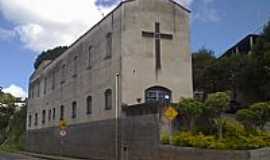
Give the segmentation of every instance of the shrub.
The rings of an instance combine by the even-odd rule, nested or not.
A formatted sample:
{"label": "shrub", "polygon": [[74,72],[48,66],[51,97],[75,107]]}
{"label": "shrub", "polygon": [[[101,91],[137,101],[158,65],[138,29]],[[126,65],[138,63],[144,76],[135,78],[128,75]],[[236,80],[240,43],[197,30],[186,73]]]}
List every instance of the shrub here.
{"label": "shrub", "polygon": [[214,117],[213,118],[214,121],[216,125],[220,141],[223,137],[223,130],[224,120],[221,116],[222,112],[226,111],[229,107],[230,97],[227,93],[223,92],[216,92],[218,93],[210,94],[208,97],[205,103],[208,108],[209,112],[212,112]]}
{"label": "shrub", "polygon": [[208,97],[205,103],[209,110],[213,112],[218,116],[223,112],[227,110],[229,106],[230,98],[228,94],[224,92],[216,92],[218,93],[210,94]]}
{"label": "shrub", "polygon": [[173,145],[185,147],[189,147],[200,148],[209,149],[228,150],[241,150],[256,149],[266,147],[270,147],[270,135],[269,133],[261,132],[260,134],[251,136],[249,135],[241,136],[243,135],[233,136],[228,136],[221,140],[218,139],[214,136],[208,136],[201,134],[195,135],[190,132],[178,132],[180,133],[176,133],[173,137]]}
{"label": "shrub", "polygon": [[164,144],[170,144],[170,137],[169,133],[165,132],[161,134],[161,143]]}
{"label": "shrub", "polygon": [[225,120],[224,127],[224,133],[225,137],[234,137],[238,138],[238,137],[246,135],[246,131],[243,125],[239,122],[235,120],[230,118],[226,118]]}
{"label": "shrub", "polygon": [[215,137],[213,136],[206,136],[202,134],[196,135],[194,135],[190,132],[179,132],[181,133],[176,133],[173,137],[173,145],[179,146],[192,147],[204,148],[208,148],[208,146],[215,141]]}
{"label": "shrub", "polygon": [[256,113],[256,118],[257,118],[256,120],[257,124],[262,131],[264,127],[267,122],[270,121],[270,104],[268,103],[255,103],[257,104],[253,104],[250,108],[252,111]]}
{"label": "shrub", "polygon": [[185,98],[179,103],[178,103],[176,107],[177,109],[182,115],[184,119],[187,124],[187,127],[190,132],[194,129],[194,125],[199,116],[205,111],[205,107],[204,104],[196,100],[189,98]]}
{"label": "shrub", "polygon": [[255,129],[256,127],[257,116],[255,112],[249,109],[241,109],[243,110],[239,110],[236,115],[236,119],[242,123],[247,129],[250,128],[251,128]]}

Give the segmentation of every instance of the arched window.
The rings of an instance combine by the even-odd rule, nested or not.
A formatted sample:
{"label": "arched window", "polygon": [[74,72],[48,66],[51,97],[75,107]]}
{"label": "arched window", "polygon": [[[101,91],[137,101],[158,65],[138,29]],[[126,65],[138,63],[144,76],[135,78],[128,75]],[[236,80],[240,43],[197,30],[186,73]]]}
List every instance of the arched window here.
{"label": "arched window", "polygon": [[44,109],[42,112],[42,124],[45,124],[46,118],[46,111]]}
{"label": "arched window", "polygon": [[145,102],[148,103],[157,103],[155,102],[162,103],[170,103],[172,98],[171,97],[171,91],[168,89],[163,87],[157,86],[149,88],[145,92]]}
{"label": "arched window", "polygon": [[56,114],[56,109],[54,107],[53,110],[52,119],[55,120]]}
{"label": "arched window", "polygon": [[74,120],[77,116],[77,103],[74,101],[72,104],[72,117]]}
{"label": "arched window", "polygon": [[88,96],[86,102],[86,114],[88,114],[88,115],[92,113],[92,97],[90,96]]}
{"label": "arched window", "polygon": [[60,120],[64,120],[64,107],[63,104],[60,108]]}
{"label": "arched window", "polygon": [[28,122],[28,127],[30,128],[32,125],[32,115],[29,115]]}
{"label": "arched window", "polygon": [[104,94],[105,98],[105,110],[111,110],[112,108],[112,90],[111,89],[107,89]]}
{"label": "arched window", "polygon": [[52,113],[51,108],[48,113],[48,121],[51,121],[51,115]]}
{"label": "arched window", "polygon": [[37,126],[38,124],[38,113],[35,113],[35,120],[34,125]]}

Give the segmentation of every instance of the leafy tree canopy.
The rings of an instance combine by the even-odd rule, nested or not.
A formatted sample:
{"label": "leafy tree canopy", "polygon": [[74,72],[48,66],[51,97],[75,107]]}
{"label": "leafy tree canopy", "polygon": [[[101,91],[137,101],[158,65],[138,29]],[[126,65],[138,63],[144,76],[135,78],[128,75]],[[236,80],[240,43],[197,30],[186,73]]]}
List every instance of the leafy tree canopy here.
{"label": "leafy tree canopy", "polygon": [[56,47],[56,48],[45,51],[42,52],[37,58],[34,64],[35,69],[37,69],[41,63],[45,60],[53,60],[59,56],[67,50],[69,48],[66,46],[59,46],[61,47]]}
{"label": "leafy tree canopy", "polygon": [[195,122],[200,115],[205,111],[205,107],[204,104],[198,101],[191,98],[184,98],[183,100],[178,103],[176,107],[178,111],[182,114],[187,124],[189,131],[193,131],[192,130],[194,126]]}

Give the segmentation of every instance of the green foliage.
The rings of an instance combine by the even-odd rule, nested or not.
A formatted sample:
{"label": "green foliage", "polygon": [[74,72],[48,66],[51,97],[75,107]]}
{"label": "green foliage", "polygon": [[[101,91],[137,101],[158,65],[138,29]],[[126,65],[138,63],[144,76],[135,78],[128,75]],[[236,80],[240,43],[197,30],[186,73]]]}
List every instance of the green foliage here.
{"label": "green foliage", "polygon": [[232,55],[228,57],[223,57],[216,59],[213,55],[213,51],[206,49],[202,49],[192,55],[193,63],[194,90],[204,91],[205,94],[213,93],[219,91],[231,90],[236,98],[237,93],[241,93],[242,100],[249,104],[262,101],[266,101],[270,99],[270,34],[270,20],[261,34],[259,39],[257,39],[251,55],[247,53],[243,53],[236,55]]}
{"label": "green foliage", "polygon": [[249,108],[254,112],[255,112],[257,119],[256,118],[257,125],[261,128],[259,129],[263,129],[266,123],[270,121],[270,104],[268,103],[257,103],[253,105]]}
{"label": "green foliage", "polygon": [[20,111],[16,112],[12,117],[9,122],[9,127],[7,131],[8,136],[6,140],[4,145],[6,146],[10,146],[15,147],[18,149],[23,149],[24,143],[25,134],[26,130],[25,132],[26,125],[25,127],[26,121],[26,107],[22,107]]}
{"label": "green foliage", "polygon": [[177,109],[181,114],[184,118],[187,124],[189,131],[192,131],[195,122],[200,115],[205,111],[205,107],[203,103],[200,102],[190,98],[183,98],[177,105],[176,107]]}
{"label": "green foliage", "polygon": [[194,89],[197,91],[204,91],[208,93],[209,83],[204,83],[206,82],[208,77],[207,78],[204,74],[208,67],[212,65],[216,60],[216,57],[214,56],[214,52],[205,48],[203,48],[199,50],[199,51],[192,54],[192,61],[193,75]]}
{"label": "green foliage", "polygon": [[0,91],[0,141],[1,147],[0,145],[0,150],[8,151],[12,151],[16,149],[21,149],[23,145],[23,141],[25,132],[26,109],[26,107],[22,107],[21,110],[17,111],[18,112],[15,111],[16,107],[15,102],[16,102],[16,98],[9,94],[4,93]]}
{"label": "green foliage", "polygon": [[0,93],[0,144],[3,143],[7,136],[6,129],[8,127],[10,118],[11,118],[15,111],[15,107],[16,98],[11,95],[12,94],[8,94],[1,92]]}
{"label": "green foliage", "polygon": [[170,144],[170,137],[169,133],[165,132],[161,134],[161,143],[164,144]]}
{"label": "green foliage", "polygon": [[227,110],[229,106],[230,98],[228,94],[224,92],[218,92],[216,93],[210,94],[207,99],[205,103],[209,110],[213,112],[218,116],[223,112]]}
{"label": "green foliage", "polygon": [[10,94],[5,93],[1,92],[0,93],[0,107],[5,107],[5,105],[8,106],[14,106],[15,102],[16,102],[16,98]]}
{"label": "green foliage", "polygon": [[232,137],[236,138],[247,135],[247,131],[246,131],[244,126],[238,121],[231,118],[225,118],[224,125],[224,136],[227,137]]}
{"label": "green foliage", "polygon": [[200,148],[209,149],[230,150],[239,150],[256,149],[266,147],[270,147],[270,135],[268,134],[253,136],[244,136],[230,137],[230,136],[223,138],[225,139],[220,140],[214,136],[207,136],[202,134],[198,134],[196,135],[189,132],[178,132],[180,133],[176,133],[173,137],[173,145],[178,146],[189,147]]}
{"label": "green foliage", "polygon": [[59,56],[67,50],[68,48],[67,46],[61,47],[61,46],[50,50],[44,51],[38,56],[34,64],[35,69],[37,69],[41,63],[45,60],[53,60]]}
{"label": "green foliage", "polygon": [[209,112],[213,113],[213,120],[215,125],[216,125],[219,137],[221,140],[223,137],[223,128],[225,121],[221,116],[222,112],[226,111],[229,107],[230,97],[227,93],[223,92],[219,92],[211,94],[210,94],[207,99],[205,103],[209,111]]}
{"label": "green foliage", "polygon": [[207,148],[209,147],[211,143],[215,141],[215,137],[211,136],[204,136],[203,134],[195,135],[194,135],[190,132],[179,132],[181,133],[176,133],[173,137],[172,143],[177,146],[194,147],[203,148]]}
{"label": "green foliage", "polygon": [[236,115],[236,119],[242,123],[246,128],[255,129],[256,127],[257,116],[255,112],[249,109],[241,109],[243,110],[239,110]]}
{"label": "green foliage", "polygon": [[265,40],[266,41],[270,42],[270,20],[267,25],[264,27],[263,32],[262,34]]}

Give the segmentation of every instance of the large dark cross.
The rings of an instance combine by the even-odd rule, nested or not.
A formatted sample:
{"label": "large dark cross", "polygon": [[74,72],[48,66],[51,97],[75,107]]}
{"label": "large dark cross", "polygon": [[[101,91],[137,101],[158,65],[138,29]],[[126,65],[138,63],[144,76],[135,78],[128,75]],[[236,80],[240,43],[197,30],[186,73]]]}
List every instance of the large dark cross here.
{"label": "large dark cross", "polygon": [[160,23],[156,22],[155,25],[155,31],[153,32],[146,31],[142,31],[142,35],[143,37],[147,37],[154,38],[155,40],[155,50],[156,66],[156,71],[160,70],[161,68],[161,43],[160,39],[166,39],[171,40],[173,39],[173,35],[172,34],[168,34],[160,33]]}

